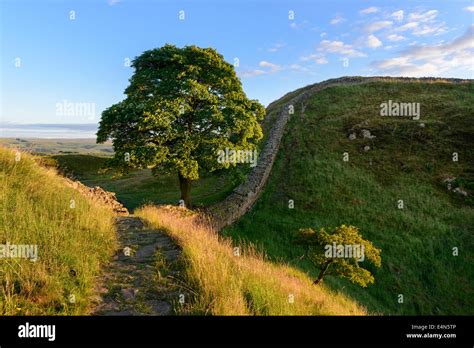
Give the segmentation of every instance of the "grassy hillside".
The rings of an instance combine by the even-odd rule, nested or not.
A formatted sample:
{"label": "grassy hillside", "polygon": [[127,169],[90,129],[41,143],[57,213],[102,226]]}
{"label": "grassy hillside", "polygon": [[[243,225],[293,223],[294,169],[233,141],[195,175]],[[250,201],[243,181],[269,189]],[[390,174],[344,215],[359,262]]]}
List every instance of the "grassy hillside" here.
{"label": "grassy hillside", "polygon": [[[223,232],[237,241],[243,240],[254,243],[274,260],[283,260],[307,272],[314,278],[318,271],[304,257],[305,248],[294,243],[293,234],[300,228],[351,224],[359,227],[363,236],[382,249],[382,269],[371,269],[375,277],[375,284],[363,289],[345,280],[329,277],[324,282],[334,289],[342,289],[371,311],[389,314],[474,314],[474,211],[473,207],[474,181],[474,84],[373,82],[362,85],[333,87],[315,94],[310,98],[303,116],[297,106],[294,116],[289,123],[271,177],[264,193],[252,211],[236,224]],[[403,102],[419,102],[421,106],[421,117],[419,121],[406,118],[381,117],[379,105],[389,100]],[[451,186],[469,192],[467,197],[448,190],[444,178],[457,177]],[[371,139],[361,137],[363,128],[376,137]],[[452,152],[459,152],[459,162],[452,162]],[[398,304],[398,294],[404,294],[404,304]],[[349,162],[343,162],[343,152],[349,153]],[[398,200],[404,200],[404,209],[398,209]],[[294,200],[295,208],[289,209],[288,200]],[[453,247],[459,248],[459,256],[453,256]],[[357,139],[348,139],[351,133],[356,133]],[[283,103],[278,101],[270,107],[276,108]]]}
{"label": "grassy hillside", "polygon": [[[180,198],[179,184],[177,175],[152,175],[151,169],[135,170],[122,176],[117,176],[112,172],[103,172],[102,170],[106,163],[107,158],[91,154],[70,154],[66,155],[56,155],[48,157],[54,160],[62,171],[73,175],[86,185],[91,186],[99,186],[108,191],[115,192],[118,198],[128,209],[132,210],[145,203],[164,204],[177,204]],[[230,171],[210,174],[202,173],[200,179],[192,184],[192,197],[194,206],[207,205],[221,200],[227,196],[243,177],[243,173],[239,167]]]}
{"label": "grassy hillside", "polygon": [[311,281],[304,273],[286,265],[270,263],[250,246],[240,246],[238,253],[230,240],[221,238],[212,230],[197,222],[196,215],[188,211],[170,207],[160,207],[146,206],[137,210],[136,214],[142,218],[153,228],[166,230],[178,243],[182,248],[186,272],[184,282],[193,296],[192,300],[187,299],[180,311],[183,314],[242,315],[366,315],[365,309],[355,302],[340,293],[328,290],[325,286],[314,287]]}
{"label": "grassy hillside", "polygon": [[88,313],[90,300],[95,291],[96,277],[99,273],[101,264],[107,262],[115,248],[115,230],[113,224],[113,212],[107,208],[84,198],[80,193],[66,186],[65,181],[52,170],[48,170],[38,165],[32,156],[23,153],[17,162],[15,151],[0,147],[0,245],[11,244],[37,245],[38,258],[36,262],[23,258],[0,258],[0,315],[72,315]]}

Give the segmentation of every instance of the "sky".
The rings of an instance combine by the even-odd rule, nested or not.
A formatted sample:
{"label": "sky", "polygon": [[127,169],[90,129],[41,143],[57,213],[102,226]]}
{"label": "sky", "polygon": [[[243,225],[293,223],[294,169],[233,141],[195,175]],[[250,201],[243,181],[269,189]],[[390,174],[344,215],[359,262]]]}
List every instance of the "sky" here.
{"label": "sky", "polygon": [[146,50],[160,47],[167,43],[180,47],[190,45],[215,48],[230,63],[234,65],[247,96],[266,105],[288,92],[304,86],[331,78],[350,75],[432,76],[474,78],[474,2],[456,0],[434,1],[369,1],[339,0],[316,1],[222,0],[167,1],[149,0],[0,0],[0,124],[57,124],[98,123],[104,109],[124,99],[124,91],[133,72],[128,62]]}

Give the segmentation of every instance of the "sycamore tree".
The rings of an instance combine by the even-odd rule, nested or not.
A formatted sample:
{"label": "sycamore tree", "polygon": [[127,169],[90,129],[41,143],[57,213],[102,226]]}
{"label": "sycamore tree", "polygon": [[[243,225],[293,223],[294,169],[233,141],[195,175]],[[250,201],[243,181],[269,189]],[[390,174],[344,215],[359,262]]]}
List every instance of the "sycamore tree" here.
{"label": "sycamore tree", "polygon": [[223,60],[223,56],[213,49],[190,46],[179,48],[171,44],[163,47],[147,51],[134,59],[132,66],[135,71],[125,92],[127,98],[103,111],[97,135],[97,143],[103,143],[111,138],[115,152],[114,157],[109,163],[118,170],[125,171],[131,168],[151,168],[154,173],[175,173],[179,179],[181,198],[186,206],[191,206],[191,183],[198,179],[201,169],[210,172],[237,164],[230,161],[218,161],[218,151],[255,151],[257,143],[263,136],[260,122],[265,114],[265,109],[258,101],[247,98],[232,65]]}
{"label": "sycamore tree", "polygon": [[377,267],[381,267],[381,250],[375,247],[371,242],[366,240],[361,236],[357,227],[342,225],[328,232],[325,228],[321,228],[319,233],[310,228],[300,229],[298,239],[300,243],[305,245],[308,249],[307,255],[312,262],[320,268],[319,276],[314,282],[314,284],[319,284],[325,275],[333,275],[343,277],[360,286],[365,287],[369,284],[374,282],[374,278],[370,271],[361,267],[361,263],[367,260]]}

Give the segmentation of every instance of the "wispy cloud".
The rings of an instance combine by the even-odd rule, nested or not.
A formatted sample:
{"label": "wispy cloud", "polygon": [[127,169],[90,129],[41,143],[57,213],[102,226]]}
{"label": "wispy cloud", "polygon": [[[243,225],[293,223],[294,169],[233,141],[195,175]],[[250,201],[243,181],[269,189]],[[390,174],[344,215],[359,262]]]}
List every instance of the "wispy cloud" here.
{"label": "wispy cloud", "polygon": [[304,20],[297,23],[296,21],[291,21],[290,25],[289,23],[290,28],[295,29],[308,29],[309,25],[310,27],[310,22],[308,20]]}
{"label": "wispy cloud", "polygon": [[121,2],[121,0],[107,0],[108,5],[113,6]]}
{"label": "wispy cloud", "polygon": [[445,33],[449,30],[448,29],[445,23],[443,21],[442,23],[430,25],[428,24],[424,24],[420,26],[419,26],[413,30],[412,34],[416,36],[422,36],[430,34],[435,35],[437,35]]}
{"label": "wispy cloud", "polygon": [[395,31],[397,31],[401,32],[406,31],[412,29],[416,29],[414,28],[418,27],[418,23],[416,22],[410,22],[403,24],[403,25],[396,28]]}
{"label": "wispy cloud", "polygon": [[334,41],[324,40],[320,42],[318,47],[318,51],[325,53],[333,53],[343,55],[349,57],[363,57],[367,56],[362,52],[357,50],[350,44],[346,44],[341,41]]}
{"label": "wispy cloud", "polygon": [[420,12],[410,13],[408,17],[409,22],[410,21],[425,22],[432,22],[436,18],[438,14],[438,10],[428,10],[430,11]]}
{"label": "wispy cloud", "polygon": [[404,18],[404,12],[403,10],[399,10],[394,12],[391,14],[391,17],[398,21],[402,21]]}
{"label": "wispy cloud", "polygon": [[370,48],[375,48],[379,47],[383,45],[382,42],[374,35],[372,34],[368,36],[366,40],[366,46]]}
{"label": "wispy cloud", "polygon": [[247,78],[249,77],[253,77],[266,74],[272,74],[278,72],[282,70],[282,68],[280,65],[272,63],[268,61],[264,60],[263,60],[258,63],[260,68],[249,70],[244,71],[240,73],[239,72],[239,76]]}
{"label": "wispy cloud", "polygon": [[306,67],[299,64],[292,64],[291,66],[290,64],[290,69],[296,71],[309,72],[310,72],[310,69]]}
{"label": "wispy cloud", "polygon": [[328,61],[324,55],[320,54],[309,54],[311,55],[301,57],[300,59],[303,61],[312,61],[319,65],[326,64],[328,63]]}
{"label": "wispy cloud", "polygon": [[399,32],[411,31],[411,34],[416,36],[435,35],[439,35],[447,32],[448,28],[445,23],[437,20],[438,12],[437,10],[429,10],[427,11],[422,11],[414,12],[409,14],[407,23],[395,28],[394,27],[394,31]]}
{"label": "wispy cloud", "polygon": [[281,43],[277,43],[275,44],[266,50],[269,52],[276,52],[280,50],[286,46],[286,44]]}
{"label": "wispy cloud", "polygon": [[430,34],[437,35],[442,34],[448,31],[448,28],[444,22],[440,23],[421,24],[418,22],[409,22],[395,29],[398,32],[411,31],[411,35],[412,34],[416,36],[421,36]]}
{"label": "wispy cloud", "polygon": [[400,76],[438,76],[441,74],[456,70],[474,71],[473,60],[474,62],[474,25],[471,25],[469,29],[461,36],[449,42],[435,45],[415,46],[401,52],[399,56],[372,63],[372,67],[383,73]]}
{"label": "wispy cloud", "polygon": [[364,29],[367,33],[374,33],[382,29],[391,27],[393,23],[392,21],[375,21],[377,22],[373,22],[366,25]]}
{"label": "wispy cloud", "polygon": [[401,41],[406,39],[407,38],[401,35],[393,34],[391,34],[386,37],[389,41],[395,42],[400,41]]}
{"label": "wispy cloud", "polygon": [[359,11],[360,14],[367,14],[374,13],[378,12],[378,9],[379,8],[371,6],[373,7],[369,7],[365,9]]}
{"label": "wispy cloud", "polygon": [[464,10],[470,12],[474,12],[474,6],[467,6],[469,7],[465,7]]}
{"label": "wispy cloud", "polygon": [[266,73],[264,70],[260,69],[254,69],[252,70],[248,70],[241,72],[238,74],[240,77],[247,78],[253,77],[265,74]]}
{"label": "wispy cloud", "polygon": [[281,66],[277,64],[271,63],[267,61],[264,60],[259,62],[259,66],[265,68],[267,68],[270,69],[266,71],[269,73],[274,73],[281,70]]}
{"label": "wispy cloud", "polygon": [[330,24],[332,25],[336,25],[345,21],[346,19],[341,16],[337,15],[335,18],[331,19]]}

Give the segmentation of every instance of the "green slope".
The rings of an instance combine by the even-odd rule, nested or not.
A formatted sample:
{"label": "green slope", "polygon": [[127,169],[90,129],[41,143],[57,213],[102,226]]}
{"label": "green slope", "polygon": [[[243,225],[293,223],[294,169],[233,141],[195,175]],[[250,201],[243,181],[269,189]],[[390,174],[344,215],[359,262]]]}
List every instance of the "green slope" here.
{"label": "green slope", "polygon": [[[81,193],[69,187],[64,179],[51,170],[46,169],[37,164],[34,157],[25,153],[18,157],[16,151],[0,147],[0,243],[2,250],[0,257],[0,315],[80,315],[89,313],[92,297],[96,295],[97,277],[103,264],[107,262],[116,248],[116,236],[113,221],[114,215],[111,209],[85,198]],[[36,246],[37,258],[35,262],[27,258],[5,257],[3,245],[29,245]]]}
{"label": "green slope", "polygon": [[[177,204],[180,198],[179,183],[176,175],[164,174],[153,175],[150,169],[142,169],[132,170],[127,174],[118,177],[113,171],[103,172],[106,165],[107,158],[91,154],[67,154],[45,157],[45,161],[50,161],[50,165],[59,167],[61,171],[74,176],[84,184],[91,187],[99,186],[108,191],[115,192],[118,199],[131,211],[139,206],[147,203],[162,204]],[[229,171],[222,171],[214,173],[201,173],[200,179],[192,184],[192,194],[193,204],[197,206],[207,205],[224,199],[241,180],[244,176],[244,171],[240,168],[235,168]]]}
{"label": "green slope", "polygon": [[[315,94],[310,99],[303,115],[298,108],[289,123],[273,170],[265,191],[253,209],[237,223],[222,232],[238,240],[242,239],[256,244],[273,259],[286,261],[301,268],[314,277],[318,271],[303,256],[304,248],[295,244],[293,235],[300,227],[336,226],[344,223],[358,226],[363,236],[382,249],[382,268],[376,269],[368,268],[375,274],[375,284],[365,289],[356,286],[345,280],[329,277],[324,281],[335,289],[342,289],[373,312],[388,314],[474,314],[474,213],[472,197],[474,193],[474,84],[372,82],[361,85],[331,87]],[[380,104],[389,100],[401,102],[420,102],[422,118],[418,121],[406,118],[380,117]],[[451,176],[457,177],[452,188],[459,187],[469,193],[468,197],[448,191],[444,179]],[[370,130],[376,137],[372,139],[361,139],[361,129]],[[459,162],[452,162],[452,152],[459,153]],[[288,200],[294,200],[295,209],[288,209]],[[349,153],[349,162],[343,162],[343,152]],[[398,294],[404,294],[404,304],[398,303]],[[398,200],[403,200],[405,209],[398,209]],[[357,139],[351,140],[347,137],[352,133],[357,133]],[[453,247],[459,248],[459,256],[453,256]],[[283,104],[277,102],[272,105],[275,109]]]}

